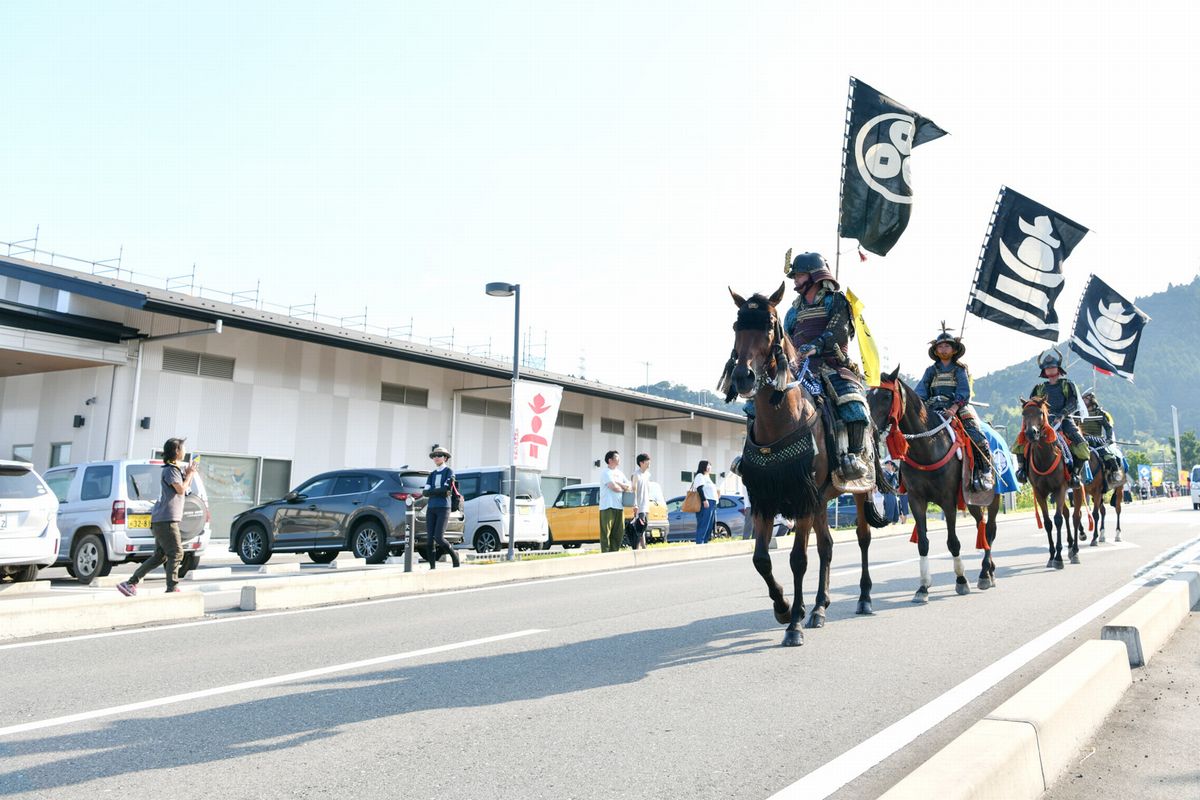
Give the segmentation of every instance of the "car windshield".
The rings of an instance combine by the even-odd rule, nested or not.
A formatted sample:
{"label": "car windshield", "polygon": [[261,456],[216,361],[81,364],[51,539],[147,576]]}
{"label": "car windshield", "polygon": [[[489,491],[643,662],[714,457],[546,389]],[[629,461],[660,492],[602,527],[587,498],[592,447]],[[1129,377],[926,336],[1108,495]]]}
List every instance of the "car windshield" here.
{"label": "car windshield", "polygon": [[[517,490],[516,494],[518,498],[537,499],[542,497],[540,478],[538,473],[524,470],[517,470]],[[509,481],[506,471],[503,482],[504,493],[507,494]]]}
{"label": "car windshield", "polygon": [[0,467],[0,499],[27,499],[36,497],[46,494],[46,490],[39,479],[31,470],[17,467]]}
{"label": "car windshield", "polygon": [[427,475],[423,473],[396,473],[396,480],[405,488],[411,490],[419,490],[423,488],[426,482]]}

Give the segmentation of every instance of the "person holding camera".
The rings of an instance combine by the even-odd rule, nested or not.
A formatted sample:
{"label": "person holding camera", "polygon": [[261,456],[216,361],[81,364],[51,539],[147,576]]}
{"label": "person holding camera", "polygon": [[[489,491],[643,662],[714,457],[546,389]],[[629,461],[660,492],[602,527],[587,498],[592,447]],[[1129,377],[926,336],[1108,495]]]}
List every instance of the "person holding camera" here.
{"label": "person holding camera", "polygon": [[454,473],[447,463],[451,456],[450,452],[436,443],[429,454],[435,465],[435,469],[429,473],[422,493],[428,498],[426,509],[427,543],[428,560],[431,570],[435,569],[438,560],[443,553],[449,553],[454,568],[460,567],[460,560],[456,550],[448,545],[444,537],[444,533],[451,507],[451,495],[453,491]]}
{"label": "person holding camera", "polygon": [[190,489],[192,480],[198,469],[195,460],[185,468],[181,468],[179,462],[184,454],[184,438],[170,438],[163,444],[164,462],[161,474],[160,494],[151,512],[151,525],[156,547],[152,556],[138,567],[128,581],[120,583],[116,587],[120,593],[126,596],[136,596],[138,583],[152,570],[163,564],[166,574],[166,593],[178,592],[178,572],[183,556],[180,527],[183,518],[184,500]]}

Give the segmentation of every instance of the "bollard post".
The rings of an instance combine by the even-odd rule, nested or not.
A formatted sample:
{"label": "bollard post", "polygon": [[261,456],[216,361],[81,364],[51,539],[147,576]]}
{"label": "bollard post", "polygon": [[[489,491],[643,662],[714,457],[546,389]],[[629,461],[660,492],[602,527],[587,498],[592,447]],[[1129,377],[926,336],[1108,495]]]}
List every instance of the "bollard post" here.
{"label": "bollard post", "polygon": [[408,573],[412,571],[413,552],[415,545],[415,512],[414,501],[411,495],[405,499],[406,509],[405,515],[406,539],[404,561],[404,572]]}

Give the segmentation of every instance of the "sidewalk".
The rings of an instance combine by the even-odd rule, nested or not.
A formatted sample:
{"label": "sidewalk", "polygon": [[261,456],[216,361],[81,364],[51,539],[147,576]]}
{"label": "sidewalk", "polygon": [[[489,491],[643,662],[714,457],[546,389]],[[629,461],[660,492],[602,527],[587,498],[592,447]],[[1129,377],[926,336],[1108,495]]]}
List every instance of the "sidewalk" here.
{"label": "sidewalk", "polygon": [[1194,609],[1182,626],[1146,667],[1133,670],[1133,683],[1094,740],[1087,742],[1067,772],[1042,796],[1046,800],[1094,800],[1098,798],[1158,798],[1176,800],[1200,798],[1200,754],[1196,753],[1200,730],[1200,614]]}

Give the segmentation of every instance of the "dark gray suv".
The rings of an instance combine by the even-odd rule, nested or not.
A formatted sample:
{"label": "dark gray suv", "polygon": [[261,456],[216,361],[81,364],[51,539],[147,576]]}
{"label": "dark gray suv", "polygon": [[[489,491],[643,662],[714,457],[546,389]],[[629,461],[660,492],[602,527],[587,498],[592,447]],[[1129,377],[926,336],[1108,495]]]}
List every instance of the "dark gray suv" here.
{"label": "dark gray suv", "polygon": [[[402,554],[406,542],[405,519],[407,498],[415,498],[417,532],[416,551],[428,561],[425,545],[425,507],[428,499],[420,496],[428,471],[372,469],[339,470],[320,474],[306,481],[282,498],[242,512],[233,519],[230,530],[229,547],[245,564],[263,564],[276,552],[306,552],[315,563],[330,563],[342,552],[348,550],[369,563],[381,563],[391,554]],[[452,547],[462,543],[463,514],[453,511],[446,527],[445,538]]]}

